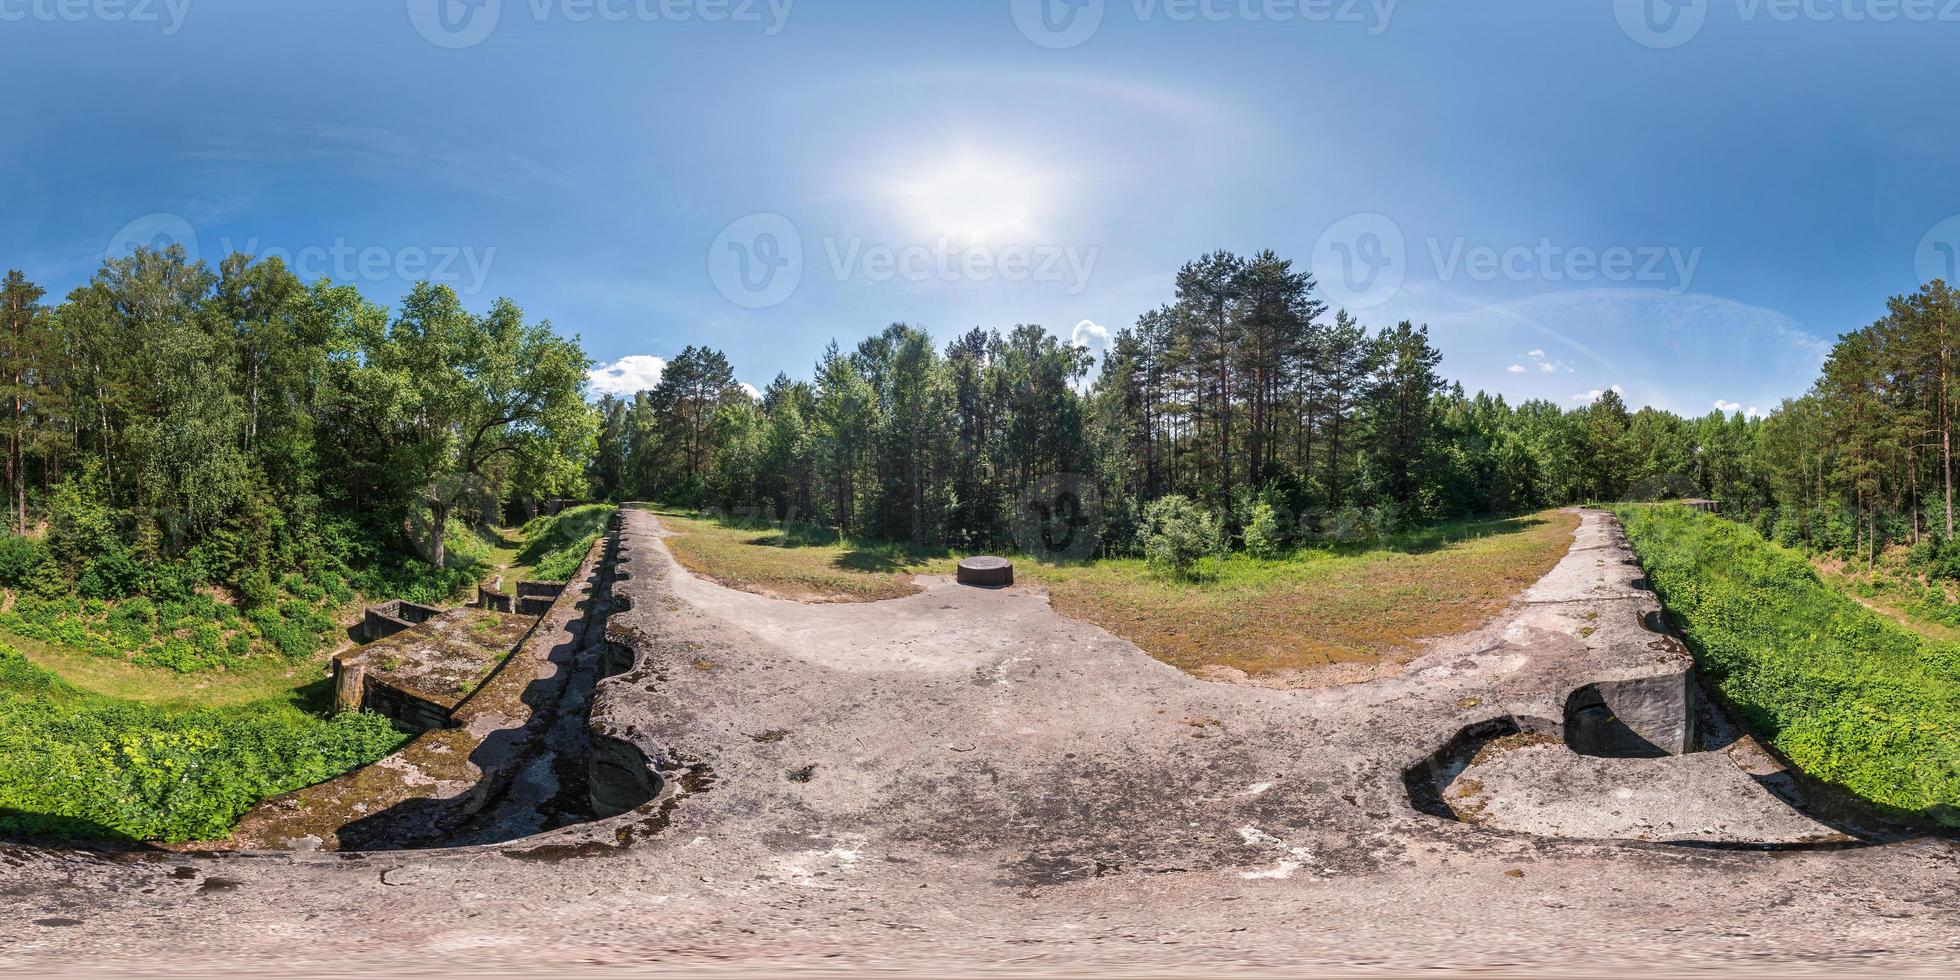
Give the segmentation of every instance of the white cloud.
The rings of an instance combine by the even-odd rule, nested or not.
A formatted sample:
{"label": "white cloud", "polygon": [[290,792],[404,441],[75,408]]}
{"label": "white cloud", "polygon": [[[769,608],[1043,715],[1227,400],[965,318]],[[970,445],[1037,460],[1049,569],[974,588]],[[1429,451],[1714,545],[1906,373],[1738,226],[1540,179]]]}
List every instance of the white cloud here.
{"label": "white cloud", "polygon": [[1099,350],[1107,347],[1110,337],[1110,332],[1107,327],[1086,319],[1079,322],[1074,328],[1071,335],[1071,342],[1076,346]]}
{"label": "white cloud", "polygon": [[[1729,415],[1742,410],[1742,405],[1738,402],[1717,400],[1713,407],[1725,415]],[[1751,412],[1755,411],[1752,407]]]}
{"label": "white cloud", "polygon": [[[1577,394],[1571,397],[1571,401],[1589,404],[1598,400],[1605,392],[1600,389],[1594,389],[1582,394]],[[1624,390],[1620,384],[1614,384],[1608,390],[1624,397]]]}
{"label": "white cloud", "polygon": [[740,382],[739,386],[746,394],[753,399],[760,401],[762,397],[762,392],[754,386],[745,382]]}
{"label": "white cloud", "polygon": [[1746,412],[1746,418],[1753,419],[1764,417],[1764,413],[1761,412],[1757,406],[1750,406]]}
{"label": "white cloud", "polygon": [[600,364],[589,372],[590,390],[595,396],[608,394],[625,397],[654,388],[663,375],[666,362],[662,358],[651,355],[629,355],[607,364]]}
{"label": "white cloud", "polygon": [[[1539,371],[1546,374],[1553,374],[1562,371],[1571,371],[1571,368],[1562,362],[1549,359],[1543,349],[1534,349],[1525,353],[1524,358],[1534,363]],[[1519,365],[1514,365],[1511,373],[1524,373],[1527,369]]]}

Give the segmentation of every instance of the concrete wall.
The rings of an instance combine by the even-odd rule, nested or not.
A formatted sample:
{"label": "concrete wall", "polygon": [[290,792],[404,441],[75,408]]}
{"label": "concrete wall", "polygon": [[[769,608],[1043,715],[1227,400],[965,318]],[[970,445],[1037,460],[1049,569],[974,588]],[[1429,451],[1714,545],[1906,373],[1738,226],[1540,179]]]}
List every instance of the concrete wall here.
{"label": "concrete wall", "polygon": [[1568,698],[1565,711],[1565,739],[1569,747],[1583,755],[1619,758],[1655,757],[1686,754],[1694,747],[1694,687],[1691,672],[1684,672],[1591,684],[1574,691]]}
{"label": "concrete wall", "polygon": [[521,581],[516,584],[516,612],[521,615],[542,615],[549,610],[566,588],[564,583]]}
{"label": "concrete wall", "polygon": [[450,727],[449,709],[388,684],[365,671],[363,667],[336,659],[333,664],[336,711],[360,710],[381,714],[405,732],[418,733]]}
{"label": "concrete wall", "polygon": [[515,606],[515,597],[484,585],[479,585],[477,589],[477,600],[475,604],[477,608],[508,614],[514,612]]}
{"label": "concrete wall", "polygon": [[403,631],[414,625],[422,623],[440,614],[440,610],[401,600],[392,600],[386,603],[368,607],[364,610],[363,621],[357,629],[357,639],[364,643],[371,643]]}

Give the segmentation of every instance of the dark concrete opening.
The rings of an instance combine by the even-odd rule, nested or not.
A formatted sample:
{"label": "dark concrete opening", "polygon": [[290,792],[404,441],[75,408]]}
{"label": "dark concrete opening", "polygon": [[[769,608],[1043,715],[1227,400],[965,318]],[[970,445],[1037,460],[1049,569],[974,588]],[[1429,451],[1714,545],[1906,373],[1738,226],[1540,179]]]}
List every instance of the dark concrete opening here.
{"label": "dark concrete opening", "polygon": [[1657,758],[1671,755],[1667,750],[1644,737],[1627,725],[1612,708],[1598,685],[1588,685],[1574,692],[1568,699],[1565,708],[1564,735],[1567,746],[1580,755],[1610,758]]}
{"label": "dark concrete opening", "polygon": [[1402,778],[1412,807],[1422,813],[1453,821],[1461,821],[1462,817],[1447,802],[1447,790],[1487,745],[1503,739],[1529,735],[1549,735],[1557,727],[1548,721],[1530,717],[1503,716],[1468,725],[1433,753],[1403,771]]}

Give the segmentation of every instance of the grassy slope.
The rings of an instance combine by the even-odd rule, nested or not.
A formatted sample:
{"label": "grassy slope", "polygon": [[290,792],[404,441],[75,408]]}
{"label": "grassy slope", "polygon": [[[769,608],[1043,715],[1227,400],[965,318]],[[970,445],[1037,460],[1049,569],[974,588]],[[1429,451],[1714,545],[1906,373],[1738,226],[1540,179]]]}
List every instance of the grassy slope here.
{"label": "grassy slope", "polygon": [[223,838],[238,817],[259,800],[321,781],[384,756],[404,741],[384,720],[372,715],[345,715],[329,720],[310,712],[327,693],[325,680],[280,697],[231,706],[190,709],[157,707],[80,690],[0,644],[0,833],[94,840],[186,840]]}
{"label": "grassy slope", "polygon": [[[116,656],[105,642],[86,649],[0,630],[0,832],[107,840],[221,839],[239,815],[263,798],[316,783],[378,759],[403,741],[385,722],[369,717],[326,718],[331,707],[325,672],[329,641],[307,656],[285,656],[263,644],[219,667],[179,671],[146,663],[126,652]],[[470,529],[451,525],[452,568],[465,570],[518,555],[518,542],[486,540]],[[409,572],[380,578],[384,591],[400,591],[425,601],[451,592],[469,575]],[[357,597],[338,610],[343,620],[365,600]]]}
{"label": "grassy slope", "polygon": [[324,678],[328,657],[325,652],[306,658],[289,659],[273,655],[252,656],[229,668],[188,673],[90,654],[20,636],[0,629],[0,642],[17,650],[37,666],[57,675],[65,682],[81,690],[138,703],[177,708],[226,706],[293,697],[294,692]]}
{"label": "grassy slope", "polygon": [[1960,646],[1917,635],[1824,583],[1799,553],[1771,544],[1743,525],[1679,508],[1628,508],[1620,513],[1632,542],[1669,611],[1686,626],[1699,663],[1722,694],[1738,707],[1750,725],[1806,772],[1881,805],[1951,824],[1960,824]]}
{"label": "grassy slope", "polygon": [[604,503],[570,508],[555,516],[537,518],[526,525],[520,532],[521,545],[512,557],[506,581],[514,590],[514,582],[520,579],[555,582],[568,582],[618,509]]}
{"label": "grassy slope", "polygon": [[[1335,663],[1393,659],[1423,639],[1473,628],[1497,613],[1517,593],[1541,577],[1567,552],[1577,516],[1553,512],[1527,518],[1452,523],[1369,545],[1306,549],[1287,560],[1264,563],[1239,554],[1219,564],[1216,576],[1200,584],[1170,581],[1152,572],[1140,559],[1118,559],[1063,567],[1022,561],[1020,577],[1045,587],[1059,612],[1101,625],[1167,662],[1192,671],[1218,664],[1258,675]],[[807,529],[752,529],[720,524],[683,513],[661,511],[662,521],[677,534],[668,544],[689,570],[733,587],[807,601],[873,601],[916,593],[911,574],[950,574],[952,558],[911,555],[901,549],[839,542],[833,533]]]}

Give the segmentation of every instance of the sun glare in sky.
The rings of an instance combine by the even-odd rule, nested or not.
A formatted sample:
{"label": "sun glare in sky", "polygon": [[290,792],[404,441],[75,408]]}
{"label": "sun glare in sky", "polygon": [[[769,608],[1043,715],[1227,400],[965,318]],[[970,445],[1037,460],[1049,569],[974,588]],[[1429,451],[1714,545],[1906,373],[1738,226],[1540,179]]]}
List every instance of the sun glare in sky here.
{"label": "sun glare in sky", "polygon": [[986,242],[1032,233],[1035,215],[1040,207],[1042,187],[1029,167],[1002,159],[963,156],[900,186],[900,196],[929,234],[965,241]]}

